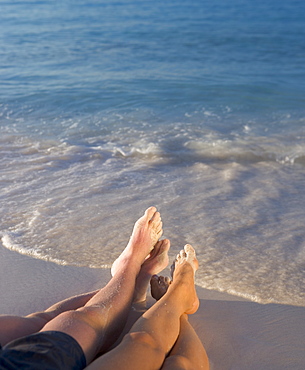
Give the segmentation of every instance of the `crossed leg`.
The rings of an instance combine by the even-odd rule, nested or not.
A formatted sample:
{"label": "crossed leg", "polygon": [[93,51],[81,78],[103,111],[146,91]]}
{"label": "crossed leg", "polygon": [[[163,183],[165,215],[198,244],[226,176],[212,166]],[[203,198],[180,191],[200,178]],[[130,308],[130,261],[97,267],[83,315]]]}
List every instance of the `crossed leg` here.
{"label": "crossed leg", "polygon": [[[193,370],[202,369],[209,370],[209,364],[206,352],[197,334],[189,322],[187,314],[183,314],[180,318],[180,332],[178,338],[166,359],[165,360],[161,369],[164,370]],[[151,280],[151,292],[153,297],[158,301],[166,292],[171,282],[168,277],[158,276],[154,275]]]}
{"label": "crossed leg", "polygon": [[162,370],[197,370],[201,369],[208,370],[209,368],[209,363],[207,355],[205,350],[193,327],[191,325],[188,320],[188,314],[183,314],[180,319],[180,332],[177,340],[171,351],[165,361],[162,367]]}
{"label": "crossed leg", "polygon": [[70,335],[79,343],[85,355],[87,364],[91,362],[98,352],[104,352],[113,344],[120,334],[124,327],[131,306],[136,285],[136,279],[141,269],[141,265],[146,261],[148,262],[150,257],[146,257],[152,252],[154,247],[162,234],[162,223],[161,218],[155,207],[151,207],[146,210],[144,215],[136,222],[129,242],[121,255],[114,263],[112,267],[112,278],[106,286],[97,293],[82,307],[76,310],[62,313],[46,324],[41,331],[59,331]]}
{"label": "crossed leg", "polygon": [[[157,274],[167,267],[168,263],[168,251],[170,247],[170,242],[167,238],[157,242],[153,250],[150,254],[145,260],[141,267],[140,271],[136,279],[135,289],[133,298],[132,307],[127,318],[125,326],[118,339],[111,347],[112,349],[119,344],[124,336],[130,329],[137,320],[146,310],[146,303],[147,291],[151,278],[156,274]],[[114,271],[113,267],[111,271]]]}
{"label": "crossed leg", "polygon": [[194,249],[190,245],[186,245],[175,261],[175,268],[172,285],[170,284],[166,293],[147,311],[143,315],[134,325],[130,331],[119,345],[109,352],[97,359],[88,366],[89,370],[105,369],[130,370],[128,369],[155,370],[161,368],[166,358],[174,348],[173,348],[179,336],[181,329],[181,318],[186,314],[194,313],[198,309],[199,303],[194,284],[194,274],[198,267],[198,262],[196,258]]}

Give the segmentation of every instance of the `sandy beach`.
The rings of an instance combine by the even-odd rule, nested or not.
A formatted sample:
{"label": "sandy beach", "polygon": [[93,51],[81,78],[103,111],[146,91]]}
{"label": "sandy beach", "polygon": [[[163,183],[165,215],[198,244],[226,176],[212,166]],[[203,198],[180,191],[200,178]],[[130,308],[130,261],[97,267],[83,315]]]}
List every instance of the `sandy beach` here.
{"label": "sandy beach", "polygon": [[[4,36],[0,38],[0,198],[0,314],[24,315],[45,309],[65,298],[102,288],[110,278],[109,268],[129,238],[133,225],[147,207],[155,205],[162,216],[164,237],[171,241],[170,261],[187,242],[194,246],[200,265],[195,277],[201,307],[189,318],[207,351],[212,370],[305,370],[305,104],[305,52],[304,1],[174,0],[155,3],[147,1],[31,1],[1,1],[0,22]],[[147,306],[155,303],[149,296]],[[141,314],[141,307],[131,313]]]}
{"label": "sandy beach", "polygon": [[[226,294],[208,290],[198,287],[197,291],[200,298],[200,309],[189,318],[206,348],[210,361],[211,369],[218,370],[240,369],[255,370],[283,370],[290,369],[301,370],[305,368],[305,308],[292,306],[275,304],[263,305],[251,302]],[[0,314],[8,314],[25,315],[35,311],[44,309],[58,301],[72,295],[96,289],[104,285],[110,277],[109,270],[70,266],[64,266],[23,255],[0,246],[0,258],[1,262],[0,277],[0,293],[1,297]]]}

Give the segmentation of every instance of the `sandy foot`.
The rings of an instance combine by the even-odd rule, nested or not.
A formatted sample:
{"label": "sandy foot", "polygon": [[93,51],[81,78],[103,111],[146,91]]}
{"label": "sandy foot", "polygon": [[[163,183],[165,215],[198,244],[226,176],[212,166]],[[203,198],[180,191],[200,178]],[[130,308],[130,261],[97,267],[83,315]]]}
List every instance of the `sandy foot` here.
{"label": "sandy foot", "polygon": [[196,257],[196,253],[194,249],[190,244],[186,244],[182,250],[177,254],[176,258],[173,262],[171,266],[171,275],[173,279],[174,273],[174,272],[177,266],[186,262],[190,263],[194,271],[194,275],[198,269],[199,265],[198,261]]}
{"label": "sandy foot", "polygon": [[155,207],[151,207],[147,209],[142,217],[138,219],[134,226],[132,234],[128,243],[126,247],[119,257],[115,260],[111,268],[111,273],[113,277],[123,264],[130,260],[135,261],[139,268],[144,263],[145,259],[153,249],[159,239],[162,235],[163,231],[162,226],[162,222],[160,214]]}
{"label": "sandy foot", "polygon": [[193,247],[187,243],[177,256],[171,268],[172,276],[173,281],[169,288],[169,291],[176,290],[176,288],[179,293],[181,298],[185,304],[185,313],[190,314],[196,312],[199,306],[199,302],[196,291],[194,282],[195,274],[199,266],[195,251]]}

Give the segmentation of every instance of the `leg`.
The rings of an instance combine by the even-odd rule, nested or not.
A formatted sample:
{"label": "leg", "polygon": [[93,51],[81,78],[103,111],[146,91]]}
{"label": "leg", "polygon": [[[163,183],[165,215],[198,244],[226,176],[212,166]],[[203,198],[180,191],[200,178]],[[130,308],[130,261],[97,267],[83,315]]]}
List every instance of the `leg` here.
{"label": "leg", "polygon": [[153,275],[157,274],[163,270],[168,264],[168,251],[170,247],[170,242],[167,238],[158,242],[157,243],[147,259],[145,260],[137,277],[136,282],[134,297],[134,303],[140,303],[146,301],[147,289],[149,285],[151,279]]}
{"label": "leg", "polygon": [[[188,320],[188,315],[184,314],[180,317],[180,332],[177,340],[165,361],[162,367],[162,370],[180,370],[209,369],[209,364],[206,352],[202,344],[195,331]],[[154,276],[151,280],[151,291],[154,298],[158,300],[166,293],[170,283],[170,279],[168,278]]]}
{"label": "leg", "polygon": [[140,369],[160,369],[166,357],[172,348],[178,337],[180,330],[180,317],[185,313],[189,314],[194,313],[198,309],[199,303],[194,284],[194,274],[198,267],[198,263],[193,248],[188,244],[176,259],[173,283],[169,287],[165,295],[140,318],[131,329],[130,333],[125,336],[121,344],[103,356],[94,361],[88,368],[91,370],[100,369],[115,369],[119,370]]}
{"label": "leg", "polygon": [[87,363],[93,360],[93,359],[99,351],[105,351],[117,338],[124,327],[128,313],[130,309],[134,292],[136,278],[145,259],[152,250],[154,246],[162,234],[162,224],[160,214],[156,211],[155,207],[150,207],[140,219],[136,223],[131,237],[127,246],[121,255],[115,262],[112,269],[113,276],[109,283],[88,301],[85,306],[74,311],[69,311],[58,316],[45,325],[42,331],[59,331],[70,335],[79,343],[86,357]]}
{"label": "leg", "polygon": [[151,277],[155,274],[157,274],[163,270],[168,264],[168,251],[170,246],[170,242],[167,238],[158,242],[149,256],[142,265],[139,273],[136,280],[135,290],[133,298],[132,308],[129,313],[125,326],[117,341],[113,344],[111,348],[116,347],[122,340],[125,334],[129,332],[129,331],[133,325],[146,310],[146,301],[147,291]]}
{"label": "leg", "polygon": [[[75,296],[64,300],[53,305],[44,311],[33,313],[24,317],[9,315],[4,315],[0,316],[0,344],[3,346],[11,341],[21,337],[35,333],[41,330],[46,324],[48,322],[53,319],[61,313],[71,310],[75,310],[85,305],[99,290]],[[168,255],[167,253],[170,245],[169,240],[165,239],[164,240],[157,242],[149,257],[144,262],[141,268],[139,275],[137,276],[133,303],[136,304],[145,302],[146,298],[147,288],[152,275],[157,274],[167,266],[168,262]]]}
{"label": "leg", "polygon": [[61,313],[71,310],[74,310],[85,305],[98,291],[87,293],[69,298],[66,299],[51,306],[51,307],[44,311],[33,313],[23,317],[21,316],[6,315],[0,316],[0,344],[3,346],[13,340],[25,336],[35,333],[42,329],[46,323],[53,319]]}
{"label": "leg", "polygon": [[202,344],[195,331],[191,325],[188,320],[188,315],[185,314],[180,317],[180,332],[177,340],[170,353],[166,359],[162,367],[162,370],[191,370],[202,369],[209,370],[209,363],[207,355],[205,350]]}

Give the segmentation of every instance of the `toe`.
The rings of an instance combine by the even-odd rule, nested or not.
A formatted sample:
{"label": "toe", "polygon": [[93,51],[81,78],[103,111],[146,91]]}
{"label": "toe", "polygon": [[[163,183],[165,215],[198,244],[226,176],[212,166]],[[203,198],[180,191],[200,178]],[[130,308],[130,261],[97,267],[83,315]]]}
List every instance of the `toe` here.
{"label": "toe", "polygon": [[147,209],[146,210],[144,215],[148,221],[149,220],[153,218],[152,217],[158,212],[155,211],[157,211],[156,207],[152,206]]}
{"label": "toe", "polygon": [[157,287],[159,284],[159,277],[156,275],[154,275],[152,276],[150,281],[152,286]]}
{"label": "toe", "polygon": [[195,251],[194,249],[190,244],[187,244],[184,246],[184,250],[186,254],[194,254],[195,256]]}
{"label": "toe", "polygon": [[156,233],[157,240],[158,239],[160,239],[163,233],[163,232],[162,228],[160,231]]}
{"label": "toe", "polygon": [[173,279],[173,275],[175,270],[175,261],[174,261],[171,266],[170,269],[171,276]]}
{"label": "toe", "polygon": [[151,278],[150,282],[151,288],[151,293],[153,298],[158,299],[159,285],[159,277],[157,275],[153,275]]}

